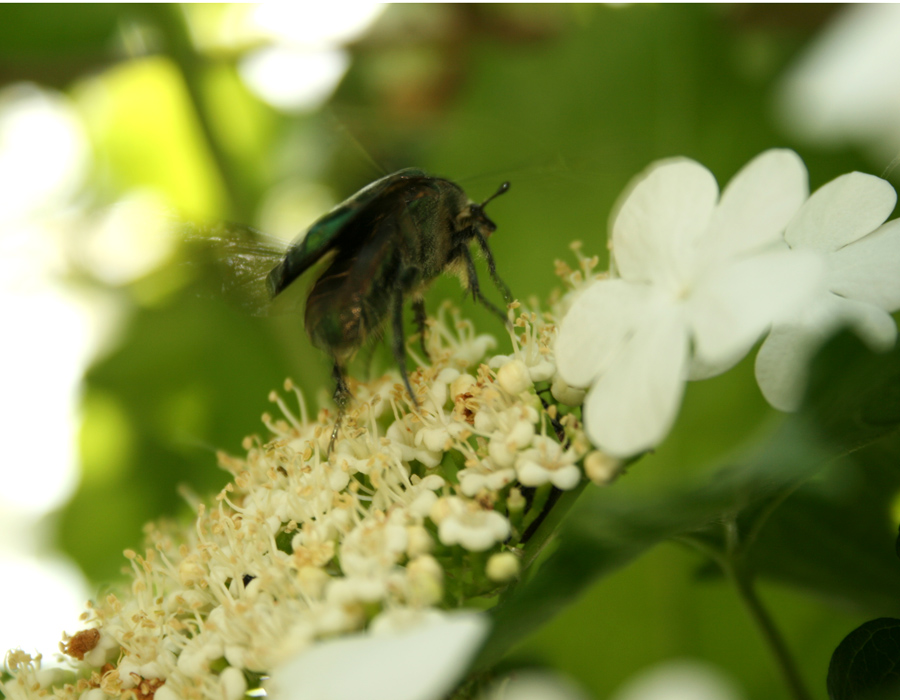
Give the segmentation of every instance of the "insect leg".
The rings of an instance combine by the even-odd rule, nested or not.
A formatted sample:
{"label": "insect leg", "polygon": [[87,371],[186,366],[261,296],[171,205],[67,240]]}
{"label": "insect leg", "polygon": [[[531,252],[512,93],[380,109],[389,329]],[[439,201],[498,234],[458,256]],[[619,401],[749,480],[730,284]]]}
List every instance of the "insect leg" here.
{"label": "insect leg", "polygon": [[338,408],[338,413],[330,440],[327,454],[330,456],[340,429],[346,408],[351,398],[351,394],[345,380],[343,367],[337,362],[335,362],[332,373],[335,383],[335,387],[333,398]]}
{"label": "insect leg", "polygon": [[414,406],[418,409],[419,405],[410,383],[406,366],[406,359],[404,338],[403,317],[403,308],[404,300],[402,287],[398,287],[395,291],[392,307],[392,350],[403,380],[405,386]]}
{"label": "insect leg", "polygon": [[420,345],[425,358],[430,361],[430,356],[426,346],[425,338],[426,328],[426,312],[423,298],[413,300],[414,319],[419,333],[420,341]]}
{"label": "insect leg", "polygon": [[461,253],[466,265],[467,281],[467,291],[471,292],[474,298],[489,310],[503,320],[504,323],[508,324],[507,314],[502,310],[491,302],[481,293],[474,262],[468,248],[463,247]]}
{"label": "insect leg", "polygon": [[481,233],[476,230],[475,237],[486,259],[490,276],[507,303],[511,303],[514,298],[509,288],[501,278],[497,272],[495,262],[486,238]]}

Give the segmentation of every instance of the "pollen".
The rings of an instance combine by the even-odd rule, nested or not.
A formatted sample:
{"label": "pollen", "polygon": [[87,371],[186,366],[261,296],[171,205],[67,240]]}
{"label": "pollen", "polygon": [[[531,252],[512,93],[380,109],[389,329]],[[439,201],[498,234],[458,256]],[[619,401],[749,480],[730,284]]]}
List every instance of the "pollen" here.
{"label": "pollen", "polygon": [[83,660],[85,655],[96,647],[100,639],[101,634],[98,629],[81,630],[65,642],[64,653],[78,660]]}

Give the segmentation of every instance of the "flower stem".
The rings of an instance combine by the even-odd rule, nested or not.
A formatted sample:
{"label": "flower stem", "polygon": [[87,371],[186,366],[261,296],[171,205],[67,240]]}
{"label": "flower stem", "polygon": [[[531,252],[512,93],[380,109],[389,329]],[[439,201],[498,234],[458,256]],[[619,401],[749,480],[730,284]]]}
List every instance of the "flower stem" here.
{"label": "flower stem", "polygon": [[230,215],[241,221],[249,221],[252,214],[252,205],[244,182],[239,172],[232,164],[215,132],[213,124],[214,118],[204,91],[204,79],[207,67],[204,57],[199,54],[194,47],[181,6],[166,5],[148,5],[145,11],[165,38],[167,53],[181,72],[205,142],[219,175],[231,210]]}
{"label": "flower stem", "polygon": [[757,595],[751,577],[743,573],[740,566],[730,566],[728,572],[738,592],[741,599],[760,632],[765,640],[786,683],[794,700],[813,700],[806,688],[783,637]]}
{"label": "flower stem", "polygon": [[[675,538],[679,542],[695,549],[709,557],[717,564],[733,583],[741,600],[764,639],[794,700],[812,700],[783,637],[759,598],[754,587],[752,575],[747,572],[743,564],[743,556],[748,544],[748,540],[740,541],[736,522],[733,518],[725,522],[725,551],[697,537],[688,535]],[[759,531],[750,531],[755,538]]]}
{"label": "flower stem", "polygon": [[[744,556],[749,542],[741,541],[736,520],[733,517],[725,522],[726,555],[718,560],[725,572],[733,582],[743,603],[767,644],[794,700],[811,700],[811,696],[806,688],[790,652],[784,639],[756,593],[751,572],[747,571],[744,565]],[[759,532],[753,532],[754,537]]]}
{"label": "flower stem", "polygon": [[556,532],[564,517],[572,507],[589,482],[586,478],[574,489],[562,492],[560,496],[532,534],[525,545],[522,559],[523,571],[527,569],[538,557],[541,552]]}

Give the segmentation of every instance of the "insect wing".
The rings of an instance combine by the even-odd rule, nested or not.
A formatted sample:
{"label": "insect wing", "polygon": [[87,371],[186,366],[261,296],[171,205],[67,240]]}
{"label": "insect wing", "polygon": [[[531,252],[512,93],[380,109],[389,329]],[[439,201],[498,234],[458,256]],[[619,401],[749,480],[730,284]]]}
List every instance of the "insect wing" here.
{"label": "insect wing", "polygon": [[185,237],[189,250],[189,260],[192,265],[198,263],[209,272],[214,282],[213,296],[220,296],[249,313],[259,316],[272,315],[273,309],[267,285],[267,278],[271,270],[283,260],[287,244],[281,239],[264,234],[248,226],[237,224],[220,224],[213,227],[202,227],[186,232]]}
{"label": "insect wing", "polygon": [[268,277],[268,290],[271,297],[278,295],[296,279],[331,250],[362,243],[368,235],[367,231],[360,231],[357,225],[362,219],[372,216],[373,208],[378,208],[409,187],[410,181],[429,178],[424,172],[418,169],[408,168],[384,177],[370,184],[340,204],[313,224],[306,233],[292,243],[280,264],[272,270]]}

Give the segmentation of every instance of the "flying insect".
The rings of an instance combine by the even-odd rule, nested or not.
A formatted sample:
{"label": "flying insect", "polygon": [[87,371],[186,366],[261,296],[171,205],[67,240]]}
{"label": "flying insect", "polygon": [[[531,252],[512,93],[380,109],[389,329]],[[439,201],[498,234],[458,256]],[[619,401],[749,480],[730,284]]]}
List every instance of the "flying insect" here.
{"label": "flying insect", "polygon": [[[340,410],[331,439],[332,446],[351,395],[346,382],[346,365],[369,338],[378,337],[389,318],[392,330],[392,350],[406,389],[414,404],[418,404],[406,371],[403,326],[404,301],[411,299],[417,326],[424,334],[425,314],[423,295],[430,283],[443,272],[457,273],[467,293],[506,322],[506,313],[487,299],[482,292],[469,244],[476,243],[486,259],[489,275],[507,303],[512,302],[512,294],[499,275],[487,239],[497,228],[484,212],[486,204],[510,188],[505,181],[492,196],[480,203],[471,201],[460,186],[452,182],[409,167],[375,181],[332,209],[292,242],[265,278],[269,299],[275,299],[316,263],[327,257],[327,266],[312,286],[306,299],[305,326],[313,345],[333,358],[334,400]],[[232,267],[240,273],[244,261],[232,261]]]}

